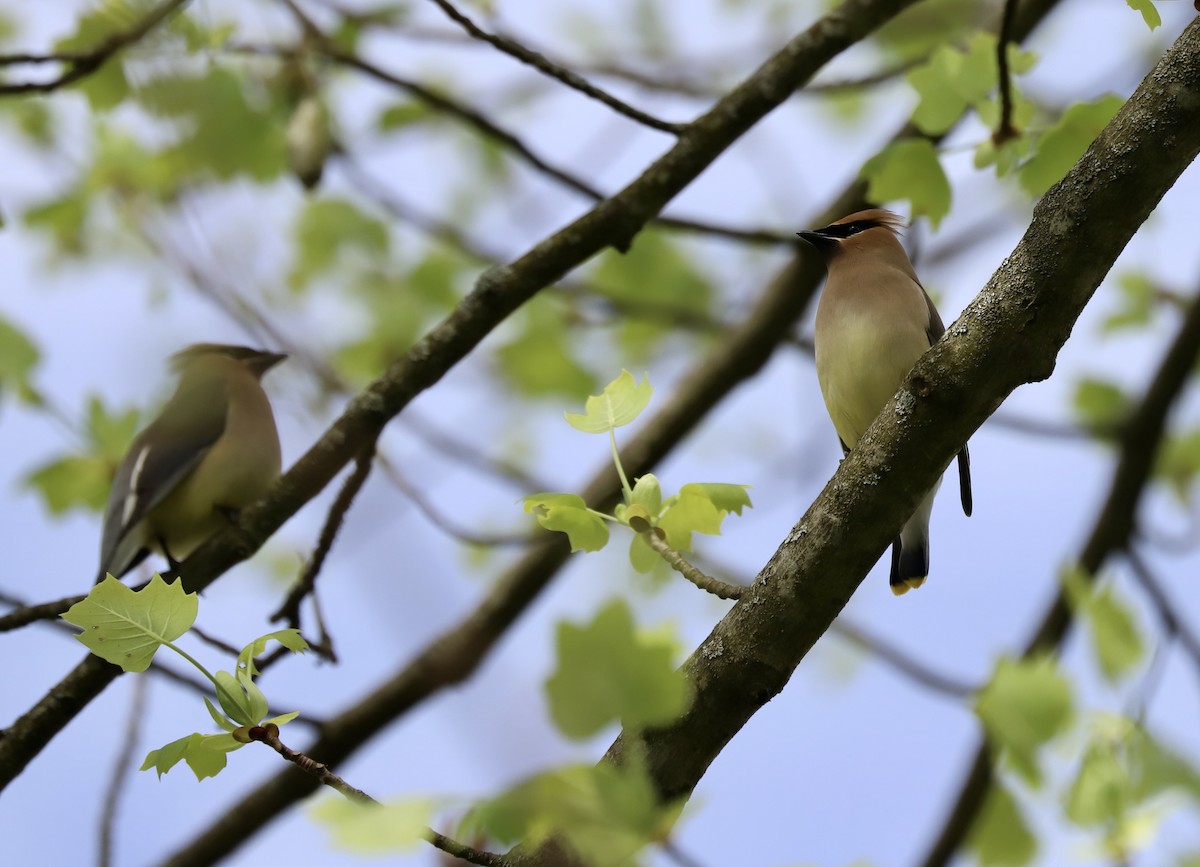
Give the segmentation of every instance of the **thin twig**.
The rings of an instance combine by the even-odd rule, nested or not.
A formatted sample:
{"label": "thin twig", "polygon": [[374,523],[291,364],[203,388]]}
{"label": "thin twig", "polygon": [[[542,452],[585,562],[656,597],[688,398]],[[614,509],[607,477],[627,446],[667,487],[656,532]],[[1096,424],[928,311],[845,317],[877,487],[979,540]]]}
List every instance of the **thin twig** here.
{"label": "thin twig", "polygon": [[14,606],[14,610],[0,616],[0,633],[14,630],[38,621],[56,619],[74,605],[87,597],[82,595],[68,597],[48,602],[30,605],[24,604],[18,599],[3,591],[0,591],[0,604]]}
{"label": "thin twig", "polygon": [[1181,645],[1190,657],[1197,671],[1200,672],[1200,637],[1181,617],[1179,613],[1181,609],[1170,599],[1164,587],[1154,574],[1136,546],[1129,546],[1125,551],[1125,556],[1132,568],[1132,573],[1147,594],[1165,628],[1169,634],[1179,639]]}
{"label": "thin twig", "polygon": [[689,562],[678,551],[673,548],[651,528],[640,533],[649,546],[653,549],[675,570],[696,586],[722,599],[736,599],[741,597],[744,588],[711,577]]}
{"label": "thin twig", "polygon": [[576,73],[550,60],[543,55],[524,46],[510,38],[491,34],[483,30],[446,0],[432,0],[444,13],[476,39],[486,42],[503,52],[595,100],[601,102],[620,114],[650,128],[675,135],[681,132],[685,124],[663,121],[622,101],[593,85]]}
{"label": "thin twig", "polygon": [[69,65],[68,69],[55,78],[42,82],[26,82],[0,83],[0,96],[50,92],[71,84],[95,72],[120,51],[141,39],[178,9],[186,4],[189,0],[166,0],[129,29],[112,34],[89,52],[66,52],[55,55],[14,54],[0,57],[0,64],[61,62]]}
{"label": "thin twig", "polygon": [[[303,771],[318,780],[321,784],[332,788],[348,800],[363,805],[380,807],[380,802],[362,790],[353,786],[323,763],[288,747],[279,740],[277,725],[269,725],[250,727],[245,734],[251,740],[263,743]],[[465,861],[485,867],[504,867],[508,863],[500,856],[478,850],[453,840],[427,827],[424,836],[435,847]]]}
{"label": "thin twig", "polygon": [[913,681],[931,690],[959,700],[972,696],[977,692],[977,687],[934,670],[884,639],[847,620],[845,616],[841,616],[830,626],[832,631],[867,651],[884,664],[893,668]]}
{"label": "thin twig", "polygon": [[120,804],[131,776],[128,772],[135,759],[135,755],[145,714],[148,680],[144,678],[134,678],[131,702],[123,739],[112,769],[110,780],[105,793],[100,821],[97,861],[98,867],[109,867],[113,862],[114,837]]}
{"label": "thin twig", "polygon": [[369,475],[373,465],[375,453],[375,442],[371,441],[357,456],[354,469],[347,477],[330,508],[316,546],[302,574],[282,604],[271,616],[272,621],[286,620],[292,627],[298,628],[300,621],[300,606],[303,600],[314,591],[316,579],[331,548],[347,512]]}
{"label": "thin twig", "polygon": [[1011,75],[1008,56],[1008,50],[1012,41],[1013,29],[1017,4],[1016,0],[1006,0],[1003,12],[997,44],[997,56],[1001,109],[998,125],[992,137],[993,144],[998,146],[1017,137],[1021,134],[1013,125],[1013,105]]}

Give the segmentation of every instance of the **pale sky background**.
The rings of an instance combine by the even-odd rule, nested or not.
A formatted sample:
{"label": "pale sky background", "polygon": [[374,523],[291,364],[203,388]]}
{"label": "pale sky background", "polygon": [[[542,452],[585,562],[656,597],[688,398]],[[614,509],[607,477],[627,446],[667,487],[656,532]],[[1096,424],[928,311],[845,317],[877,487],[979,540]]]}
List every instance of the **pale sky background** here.
{"label": "pale sky background", "polygon": [[[978,725],[969,708],[923,689],[829,636],[804,661],[789,686],[746,725],[704,776],[676,837],[679,846],[706,867],[915,863],[937,832],[977,742]],[[931,579],[920,592],[895,600],[886,587],[886,561],[875,568],[847,608],[850,616],[935,669],[982,684],[999,656],[1020,646],[1055,590],[1056,570],[1078,552],[1109,481],[1113,455],[1102,447],[1026,436],[990,422],[971,440],[976,515],[965,520],[948,484],[934,512]],[[68,138],[65,155],[30,153],[0,126],[0,194],[9,225],[0,233],[0,313],[25,329],[44,353],[37,384],[77,418],[92,393],[114,408],[161,400],[170,389],[161,362],[181,345],[201,340],[256,342],[170,271],[139,258],[97,266],[55,261],[43,239],[22,227],[16,215],[59,189],[88,142]],[[547,718],[541,686],[552,669],[555,622],[590,619],[606,598],[645,586],[624,561],[627,539],[619,537],[602,554],[577,555],[468,683],[424,703],[335,770],[380,799],[433,793],[460,804],[565,760],[595,761],[616,729],[581,744],[562,739]],[[323,609],[343,663],[335,668],[303,657],[277,667],[263,684],[274,705],[327,718],[351,703],[465,615],[515,552],[500,550],[481,569],[377,472],[356,503],[321,577]],[[807,356],[782,348],[762,374],[740,388],[655,472],[669,489],[694,480],[749,483],[755,507],[701,549],[746,577],[763,565],[833,472],[839,453]],[[672,213],[788,232],[803,228],[910,111],[916,98],[902,81],[882,89],[860,124],[837,126],[813,100],[797,96],[747,135],[668,208]],[[449,76],[488,114],[607,191],[625,185],[669,142],[565,91],[529,112],[487,102],[525,70],[485,47],[378,39],[363,47],[380,65],[431,80]],[[5,864],[74,864],[91,862],[99,807],[129,710],[134,678],[123,676],[58,737],[0,797]],[[8,399],[0,407],[5,558],[0,588],[37,602],[86,591],[95,569],[99,516],[53,517],[21,480],[32,468],[74,447],[71,434]],[[1160,1],[1165,24],[1152,35],[1122,0],[1066,0],[1029,45],[1042,58],[1022,86],[1046,101],[1092,99],[1111,89],[1126,96],[1195,13],[1188,2]],[[501,404],[487,353],[496,336],[407,409],[497,456],[519,441],[532,472],[559,490],[577,490],[607,458],[607,445],[562,423],[563,401],[545,400],[519,418]],[[949,324],[1018,241],[1031,207],[1012,187],[971,166],[971,149],[987,132],[970,122],[946,144],[956,207],[936,233],[923,221],[911,231],[930,263],[917,266]],[[161,779],[137,773],[129,785],[117,841],[117,865],[156,864],[282,763],[254,745],[235,754],[220,777],[200,783],[182,766]],[[191,236],[212,246],[225,274],[250,296],[279,295],[291,214],[303,193],[285,180],[265,193],[249,186],[196,201]],[[1082,316],[1050,381],[1018,390],[1000,413],[1067,422],[1073,385],[1083,375],[1111,376],[1140,393],[1178,319],[1162,313],[1149,333],[1102,338],[1098,326],[1120,301],[1110,280]],[[263,632],[284,588],[267,564],[297,564],[316,536],[333,489],[287,523],[256,560],[218,582],[201,601],[200,625],[238,645]],[[389,426],[384,448],[432,501],[466,527],[484,531],[525,527],[517,490],[439,457],[400,421]],[[785,28],[757,17],[752,3],[670,3],[669,35],[682,57],[738,57],[742,74],[815,17],[815,3],[798,3]],[[1200,290],[1200,170],[1193,166],[1168,195],[1113,269],[1146,271],[1187,296]],[[0,635],[7,673],[0,696],[0,726],[22,712],[83,657],[82,647],[59,630],[41,626]],[[586,9],[602,44],[620,44],[633,2],[499,0],[500,21],[514,34],[574,57],[572,10]],[[586,204],[545,181],[468,229],[513,256],[582,212]],[[457,154],[402,136],[368,152],[373,172],[431,211],[442,213]],[[1197,671],[1177,649],[1171,649],[1148,718],[1153,732],[1199,762]],[[351,864],[358,860],[332,848],[326,832],[295,810],[243,846],[227,863]],[[786,253],[744,253],[718,241],[687,239],[719,287],[728,319],[747,308]],[[314,441],[329,420],[311,409],[316,388],[302,367],[289,364],[267,376],[289,465]],[[680,582],[650,596],[631,595],[642,624],[673,623],[690,652],[729,606]],[[154,678],[137,755],[207,725],[200,698]],[[355,327],[328,292],[317,303],[281,310],[273,320],[292,341],[327,351]],[[1144,666],[1116,690],[1102,685],[1078,630],[1066,648],[1066,665],[1081,676],[1080,707],[1125,710],[1144,684]],[[1185,619],[1200,628],[1200,554],[1148,554]],[[29,25],[17,44],[37,51],[71,27],[78,4],[58,2],[34,9],[9,3]],[[343,74],[342,132],[349,139],[392,94]],[[1176,819],[1137,867],[1169,866],[1177,853],[1200,850],[1200,824]],[[631,101],[670,119],[689,119],[706,106],[597,79]],[[1152,489],[1140,514],[1168,535],[1187,534],[1189,521],[1163,489]],[[1040,864],[1064,864],[1086,855],[1085,840],[1048,827]],[[1115,580],[1153,641],[1160,630],[1141,593],[1118,565]],[[682,356],[648,366],[660,407],[690,359]],[[291,31],[273,3],[255,3],[244,14],[267,34]],[[993,233],[962,257],[935,256],[982,221]],[[857,49],[821,74],[830,79],[874,68],[872,57]],[[1086,727],[1051,762],[1058,779],[1067,779]],[[1194,385],[1175,421],[1195,426],[1200,409]],[[232,5],[199,0],[192,8],[219,20]],[[1030,802],[1031,813],[1054,809],[1053,787]],[[422,20],[450,31],[431,4],[417,4]],[[432,848],[390,863],[435,865]],[[210,647],[186,645],[214,668],[225,664]],[[283,739],[301,749],[308,732],[293,723]],[[78,120],[79,95],[54,96]],[[334,167],[324,190],[346,189]]]}

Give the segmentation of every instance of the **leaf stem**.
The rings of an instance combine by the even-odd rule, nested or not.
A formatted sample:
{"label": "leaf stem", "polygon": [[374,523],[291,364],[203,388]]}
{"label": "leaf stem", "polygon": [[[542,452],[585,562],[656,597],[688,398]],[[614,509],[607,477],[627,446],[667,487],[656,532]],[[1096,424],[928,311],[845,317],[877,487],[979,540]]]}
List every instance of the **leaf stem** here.
{"label": "leaf stem", "polygon": [[625,502],[632,503],[632,488],[629,482],[620,459],[615,436],[615,431],[610,427],[609,432],[610,442],[614,464],[618,473],[624,494]]}
{"label": "leaf stem", "polygon": [[174,651],[194,666],[216,687],[219,687],[214,677],[204,666],[188,653],[169,641],[164,641],[162,645]]}

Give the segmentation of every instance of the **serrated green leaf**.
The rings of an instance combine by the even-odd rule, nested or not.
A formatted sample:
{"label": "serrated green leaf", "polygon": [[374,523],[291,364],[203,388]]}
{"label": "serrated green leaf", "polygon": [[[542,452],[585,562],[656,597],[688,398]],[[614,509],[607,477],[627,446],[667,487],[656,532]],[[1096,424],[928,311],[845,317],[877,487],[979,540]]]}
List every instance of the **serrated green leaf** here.
{"label": "serrated green leaf", "polygon": [[675,665],[673,642],[637,631],[630,610],[624,601],[617,599],[605,606],[590,623],[580,626],[564,622],[557,625],[557,668],[545,684],[552,720],[566,736],[574,738],[589,738],[614,720],[621,720],[626,727],[640,727],[666,724],[681,715],[689,702],[688,685]]}
{"label": "serrated green leaf", "polygon": [[302,653],[307,651],[310,647],[297,628],[287,628],[262,635],[246,645],[240,652],[237,658],[237,669],[246,671],[252,676],[256,676],[259,672],[253,663],[254,659],[262,654],[270,641],[275,641],[285,648],[294,653]]}
{"label": "serrated green leaf", "polygon": [[1130,410],[1130,399],[1119,386],[1112,382],[1089,377],[1085,377],[1077,383],[1073,397],[1073,407],[1079,420],[1091,430],[1098,433],[1111,434],[1114,428],[1126,419]]}
{"label": "serrated green leaf", "polygon": [[244,746],[227,734],[207,735],[194,733],[148,753],[140,769],[144,771],[154,768],[160,778],[181,760],[186,762],[199,781],[215,776],[227,766],[227,754]]}
{"label": "serrated green leaf", "polygon": [[588,867],[629,867],[638,851],[651,842],[664,839],[677,819],[684,800],[662,805],[643,765],[631,760],[620,767],[607,764],[569,766],[534,776],[497,797],[473,808],[464,821],[459,835],[470,837],[479,834],[509,844],[519,840],[533,846],[556,834]]}
{"label": "serrated green leaf", "polygon": [[866,162],[861,175],[868,183],[867,198],[880,202],[903,200],[910,202],[913,216],[926,215],[935,228],[950,210],[951,189],[933,144],[923,139],[903,139],[890,144],[881,152]]}
{"label": "serrated green leaf", "polygon": [[1056,123],[1035,140],[1035,154],[1018,170],[1018,178],[1023,189],[1032,197],[1039,197],[1062,178],[1088,148],[1125,102],[1120,96],[1107,95],[1093,102],[1077,103],[1070,106]]}
{"label": "serrated green leaf", "polygon": [[1145,23],[1151,31],[1155,30],[1162,23],[1161,16],[1154,5],[1153,0],[1126,0],[1128,6],[1141,14]]}
{"label": "serrated green leaf", "polygon": [[1073,717],[1073,700],[1069,681],[1062,675],[1053,659],[1043,658],[1022,660],[1001,659],[991,680],[976,698],[975,710],[988,733],[991,744],[1007,758],[1012,766],[1028,784],[1035,787],[1041,784],[1041,773],[1037,760],[1038,751],[1041,746],[1067,729]]}
{"label": "serrated green leaf", "polygon": [[1003,785],[996,783],[989,791],[980,814],[971,831],[966,845],[983,867],[1023,867],[1032,861],[1037,852],[1038,844],[1020,808],[1009,791]]}
{"label": "serrated green leaf", "polygon": [[579,495],[563,493],[539,493],[524,498],[525,511],[534,515],[540,525],[547,529],[568,534],[572,552],[580,550],[595,551],[602,549],[608,543],[609,531],[605,521],[595,513],[588,509],[584,500]]}
{"label": "serrated green leaf", "polygon": [[751,505],[745,486],[715,483],[691,483],[683,486],[677,495],[667,499],[662,508],[657,526],[666,532],[668,544],[680,552],[692,551],[692,533],[697,532],[709,535],[719,535],[724,518],[730,511],[740,515],[743,508]]}
{"label": "serrated green leaf", "polygon": [[410,798],[378,804],[360,804],[341,797],[323,799],[311,808],[310,815],[330,833],[335,847],[361,855],[374,855],[409,852],[421,845],[428,835],[428,828],[438,804],[430,798]]}
{"label": "serrated green leaf", "polygon": [[82,628],[83,632],[76,636],[92,653],[128,672],[145,671],[159,647],[180,637],[193,625],[198,607],[196,593],[185,593],[178,577],[169,585],[156,573],[144,589],[135,591],[110,576],[92,588],[87,597],[71,607],[61,618]]}
{"label": "serrated green leaf", "polygon": [[572,427],[586,433],[604,433],[628,424],[635,420],[648,404],[654,390],[645,375],[639,384],[632,374],[623,369],[620,375],[605,386],[601,394],[589,396],[586,401],[584,414],[564,413],[565,418]]}

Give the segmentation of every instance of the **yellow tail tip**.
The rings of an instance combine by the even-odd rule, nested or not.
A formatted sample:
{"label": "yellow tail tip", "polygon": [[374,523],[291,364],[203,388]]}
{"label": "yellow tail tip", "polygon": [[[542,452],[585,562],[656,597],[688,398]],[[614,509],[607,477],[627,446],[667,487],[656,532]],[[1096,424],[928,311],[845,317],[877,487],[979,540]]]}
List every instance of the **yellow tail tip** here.
{"label": "yellow tail tip", "polygon": [[901,596],[907,593],[911,589],[916,589],[920,587],[925,583],[927,576],[910,578],[905,579],[900,583],[890,585],[892,591],[895,596]]}

